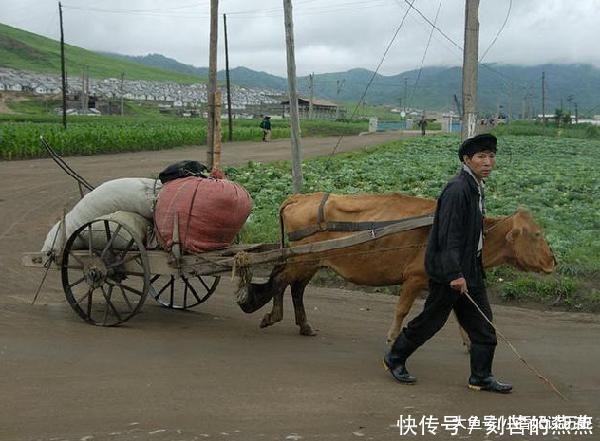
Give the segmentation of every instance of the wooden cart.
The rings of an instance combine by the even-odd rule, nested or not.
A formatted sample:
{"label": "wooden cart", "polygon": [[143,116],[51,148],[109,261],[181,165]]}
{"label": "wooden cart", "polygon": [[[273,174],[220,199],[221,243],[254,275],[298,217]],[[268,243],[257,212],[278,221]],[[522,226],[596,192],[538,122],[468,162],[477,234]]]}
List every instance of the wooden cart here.
{"label": "wooden cart", "polygon": [[[275,265],[284,263],[297,256],[322,253],[359,244],[398,232],[430,225],[432,221],[431,214],[403,219],[393,224],[335,239],[290,247],[282,247],[278,244],[263,244],[233,245],[225,249],[192,254],[182,253],[179,246],[179,237],[175,220],[174,245],[170,251],[146,249],[144,243],[122,223],[109,219],[97,219],[87,223],[68,237],[61,238],[57,253],[49,256],[43,253],[24,253],[22,260],[24,266],[60,270],[63,288],[68,302],[77,314],[88,323],[101,326],[115,326],[128,320],[139,312],[147,297],[151,296],[162,305],[169,308],[185,310],[203,303],[215,292],[221,276],[247,274],[260,267],[270,269]],[[98,231],[104,236],[101,241],[97,241]]]}

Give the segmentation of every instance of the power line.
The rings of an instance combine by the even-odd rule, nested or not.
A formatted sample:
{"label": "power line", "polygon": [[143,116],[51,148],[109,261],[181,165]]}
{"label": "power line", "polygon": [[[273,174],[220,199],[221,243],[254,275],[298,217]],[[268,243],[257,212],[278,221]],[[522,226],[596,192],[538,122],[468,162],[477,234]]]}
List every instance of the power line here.
{"label": "power line", "polygon": [[507,24],[511,12],[512,4],[512,0],[510,0],[508,10],[504,21],[499,30],[495,36],[493,40],[480,58],[479,63],[481,63],[489,51],[495,43]]}
{"label": "power line", "polygon": [[[417,8],[412,4],[410,4],[408,0],[403,0],[411,7],[408,9],[412,9],[418,13],[432,28],[436,30],[447,40],[460,51],[461,55],[463,50],[462,46],[457,43],[427,17]],[[506,83],[518,84],[518,82],[506,75],[496,70],[490,66],[482,63],[481,66],[486,69],[494,73],[503,79]],[[525,89],[528,87],[521,84],[521,88]],[[397,3],[400,3],[400,0],[396,0]]]}
{"label": "power line", "polygon": [[[367,92],[379,70],[385,60],[386,56],[395,40],[399,32],[402,28],[408,15],[410,8],[407,8],[398,27],[396,29],[390,41],[387,46],[381,59],[376,69],[373,73],[361,97],[357,103],[352,114],[351,115],[350,119],[354,118],[357,112],[360,105],[363,101],[365,97]],[[332,156],[335,154],[343,138],[343,135],[339,137],[339,138],[332,152],[329,156],[327,164],[329,164]],[[417,0],[413,0],[410,6],[416,1]]]}
{"label": "power line", "polygon": [[[426,55],[428,51],[435,28],[434,30],[433,26],[430,31],[428,39],[421,61],[420,67],[414,84],[412,93],[411,98],[415,95],[417,88],[422,72]],[[437,21],[442,4],[442,0],[440,0],[434,20],[433,24],[436,25]],[[407,107],[409,103],[404,103],[404,106]]]}

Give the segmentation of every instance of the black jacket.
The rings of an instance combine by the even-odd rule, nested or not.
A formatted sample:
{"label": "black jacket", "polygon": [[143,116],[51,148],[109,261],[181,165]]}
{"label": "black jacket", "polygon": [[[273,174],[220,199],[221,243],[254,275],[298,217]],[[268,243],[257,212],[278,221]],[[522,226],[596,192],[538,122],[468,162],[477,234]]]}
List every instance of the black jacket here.
{"label": "black jacket", "polygon": [[478,243],[483,224],[483,216],[479,208],[479,196],[477,183],[466,171],[462,171],[450,180],[443,190],[438,200],[434,221],[429,237],[425,257],[425,268],[429,277],[439,283],[448,284],[453,280],[462,277],[466,279],[468,287],[478,287],[483,286],[483,271],[480,260],[477,255]]}

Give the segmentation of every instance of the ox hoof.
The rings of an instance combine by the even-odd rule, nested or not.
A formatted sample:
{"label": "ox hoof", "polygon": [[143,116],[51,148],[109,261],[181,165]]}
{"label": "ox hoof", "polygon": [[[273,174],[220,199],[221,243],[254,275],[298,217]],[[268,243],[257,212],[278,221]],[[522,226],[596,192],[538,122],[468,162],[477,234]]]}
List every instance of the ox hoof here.
{"label": "ox hoof", "polygon": [[272,313],[268,313],[266,314],[265,314],[260,324],[260,328],[264,328],[272,325],[282,320],[277,320],[273,318]]}
{"label": "ox hoof", "polygon": [[387,339],[386,341],[388,345],[391,345],[396,339],[400,333],[399,331],[397,332],[392,332],[388,333]]}
{"label": "ox hoof", "polygon": [[301,326],[300,327],[300,332],[299,330],[300,335],[309,336],[315,336],[317,335],[317,331],[313,329],[311,325],[307,323]]}

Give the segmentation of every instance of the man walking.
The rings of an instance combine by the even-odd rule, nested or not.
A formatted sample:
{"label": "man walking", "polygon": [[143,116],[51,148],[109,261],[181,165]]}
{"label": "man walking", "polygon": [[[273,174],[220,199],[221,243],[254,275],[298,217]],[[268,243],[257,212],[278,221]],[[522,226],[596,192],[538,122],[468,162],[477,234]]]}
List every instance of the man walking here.
{"label": "man walking", "polygon": [[269,142],[271,137],[271,125],[270,116],[264,116],[263,120],[261,121],[260,126],[263,130],[263,136],[262,141],[265,142]]}
{"label": "man walking", "polygon": [[491,322],[492,314],[485,288],[482,262],[484,201],[484,179],[488,177],[494,167],[497,144],[497,138],[490,134],[482,134],[466,140],[460,145],[459,158],[463,163],[461,171],[447,183],[438,200],[433,225],[430,232],[425,257],[425,266],[429,279],[429,293],[422,312],[405,327],[384,357],[384,365],[398,382],[406,384],[416,383],[416,379],[406,370],[406,361],[415,350],[432,337],[442,328],[452,310],[456,313],[458,321],[468,334],[471,341],[470,359],[471,373],[468,383],[470,389],[507,393],[512,390],[512,385],[500,382],[492,375],[492,363],[497,341],[495,330],[481,315],[464,293],[468,293]]}

